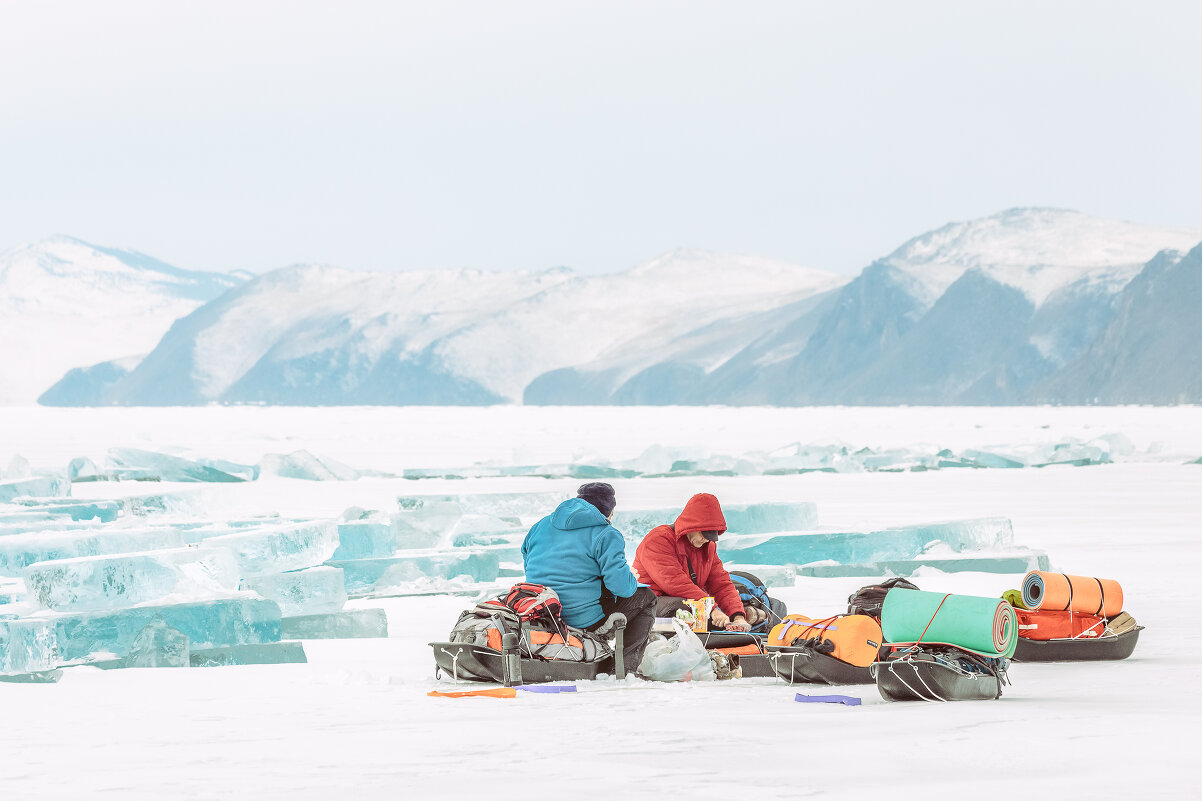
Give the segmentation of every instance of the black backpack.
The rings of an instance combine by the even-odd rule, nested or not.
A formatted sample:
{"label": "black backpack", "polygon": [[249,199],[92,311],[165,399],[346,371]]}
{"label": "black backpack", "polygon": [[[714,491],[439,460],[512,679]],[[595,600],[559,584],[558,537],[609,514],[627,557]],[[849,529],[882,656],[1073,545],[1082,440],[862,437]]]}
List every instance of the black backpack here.
{"label": "black backpack", "polygon": [[876,584],[864,586],[851,595],[848,600],[848,613],[866,615],[873,617],[879,620],[885,597],[889,590],[896,587],[905,589],[916,590],[920,589],[915,585],[903,577],[894,577]]}

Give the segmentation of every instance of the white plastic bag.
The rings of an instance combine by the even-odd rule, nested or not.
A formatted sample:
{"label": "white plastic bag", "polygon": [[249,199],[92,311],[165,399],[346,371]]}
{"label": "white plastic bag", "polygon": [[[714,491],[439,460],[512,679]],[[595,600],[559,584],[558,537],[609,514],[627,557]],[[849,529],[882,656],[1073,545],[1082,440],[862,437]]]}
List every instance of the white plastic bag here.
{"label": "white plastic bag", "polygon": [[669,639],[657,638],[648,642],[637,672],[649,679],[659,681],[703,681],[716,680],[712,661],[697,635],[679,619],[672,619],[676,635]]}

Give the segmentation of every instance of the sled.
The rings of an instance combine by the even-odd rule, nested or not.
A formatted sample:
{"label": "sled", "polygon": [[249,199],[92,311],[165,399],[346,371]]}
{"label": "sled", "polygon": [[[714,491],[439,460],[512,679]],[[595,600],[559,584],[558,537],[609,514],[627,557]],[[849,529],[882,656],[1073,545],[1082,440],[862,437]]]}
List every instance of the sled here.
{"label": "sled", "polygon": [[[743,678],[764,677],[773,677],[775,673],[768,657],[764,654],[763,635],[746,632],[724,631],[696,632],[703,646],[708,650],[720,650],[738,655],[738,663]],[[750,652],[753,647],[755,652]]]}
{"label": "sled", "polygon": [[[436,662],[435,678],[440,680],[445,677],[458,681],[480,681],[496,683],[504,683],[503,655],[500,651],[471,643],[431,642]],[[601,674],[613,675],[615,670],[615,658],[611,656],[594,662],[579,662],[564,660],[547,660],[520,658],[521,682],[536,683],[563,681],[594,680]]]}
{"label": "sled", "polygon": [[1095,638],[1074,638],[1039,640],[1020,638],[1013,656],[1013,661],[1030,662],[1056,662],[1120,660],[1128,658],[1134,651],[1142,626],[1137,626],[1121,634],[1104,636]]}
{"label": "sled", "polygon": [[871,684],[874,680],[868,667],[858,667],[818,652],[807,646],[768,646],[766,650],[768,659],[775,675],[790,684],[805,683],[834,685]]}
{"label": "sled", "polygon": [[881,696],[889,701],[937,701],[988,700],[1000,698],[1006,673],[1004,665],[997,672],[985,668],[978,657],[956,648],[943,648],[937,651],[911,647],[869,666]]}

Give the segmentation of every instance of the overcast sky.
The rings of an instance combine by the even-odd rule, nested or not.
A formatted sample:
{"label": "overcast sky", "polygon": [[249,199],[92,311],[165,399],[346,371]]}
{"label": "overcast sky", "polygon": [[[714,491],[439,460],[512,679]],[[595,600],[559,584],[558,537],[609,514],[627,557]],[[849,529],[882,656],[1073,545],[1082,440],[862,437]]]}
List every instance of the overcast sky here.
{"label": "overcast sky", "polygon": [[0,250],[60,232],[103,245],[133,248],[185,268],[262,271],[301,261],[377,270],[453,267],[542,269],[563,264],[587,273],[624,269],[681,246],[757,255],[843,272],[856,271],[910,237],[940,225],[1026,205],[1053,206],[1139,222],[1191,226],[1202,223],[1202,2],[1001,2],[518,2],[31,2],[0,2]]}

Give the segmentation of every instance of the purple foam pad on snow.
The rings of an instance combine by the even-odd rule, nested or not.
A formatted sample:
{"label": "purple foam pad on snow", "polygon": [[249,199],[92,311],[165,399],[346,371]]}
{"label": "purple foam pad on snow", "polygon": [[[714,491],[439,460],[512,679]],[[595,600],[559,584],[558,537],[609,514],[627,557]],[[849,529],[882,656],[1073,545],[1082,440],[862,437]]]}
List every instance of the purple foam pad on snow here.
{"label": "purple foam pad on snow", "polygon": [[795,702],[812,703],[832,703],[853,706],[861,705],[861,698],[842,695],[808,695],[797,693],[795,697]]}
{"label": "purple foam pad on snow", "polygon": [[575,685],[564,686],[546,685],[521,685],[514,687],[514,689],[534,693],[546,693],[550,694],[557,693],[573,693],[578,691]]}

